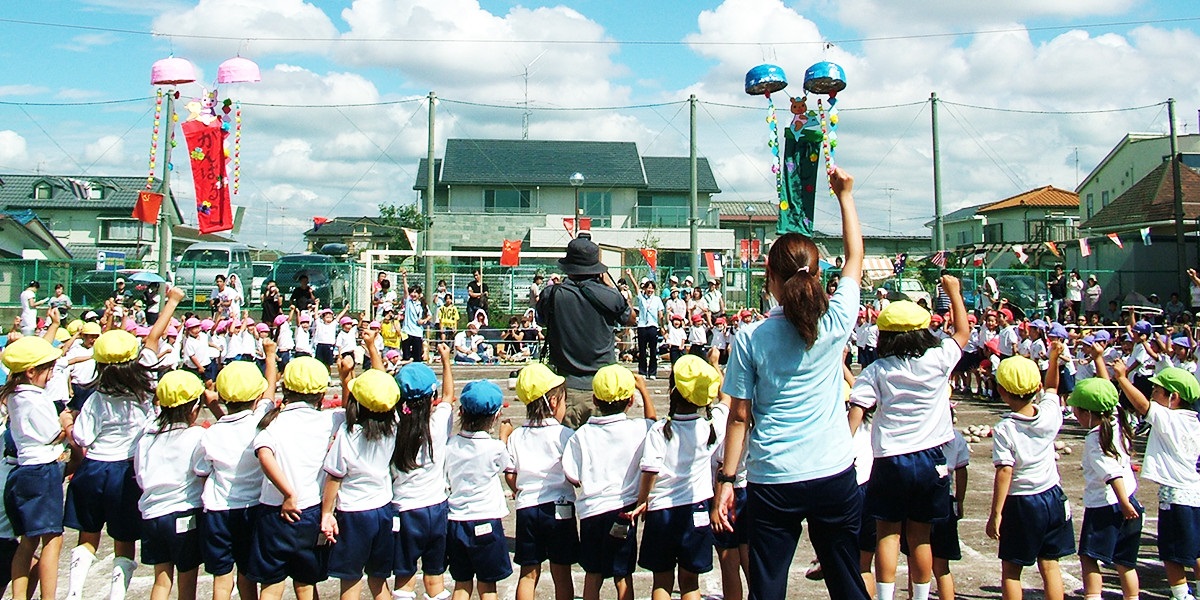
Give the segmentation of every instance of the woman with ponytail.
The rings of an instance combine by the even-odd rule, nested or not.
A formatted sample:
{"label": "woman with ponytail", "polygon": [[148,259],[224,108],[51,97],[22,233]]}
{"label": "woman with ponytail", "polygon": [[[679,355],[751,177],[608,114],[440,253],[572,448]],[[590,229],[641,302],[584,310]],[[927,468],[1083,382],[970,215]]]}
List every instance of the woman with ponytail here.
{"label": "woman with ponytail", "polygon": [[818,249],[810,238],[792,233],[780,236],[772,246],[767,267],[767,289],[778,302],[765,320],[742,326],[734,339],[722,390],[732,398],[725,438],[725,453],[718,479],[715,520],[719,530],[732,530],[735,496],[733,488],[737,466],[745,453],[747,476],[747,513],[754,515],[748,527],[750,553],[749,598],[786,598],[789,567],[801,533],[801,521],[807,519],[813,545],[824,570],[826,587],[833,598],[866,599],[868,595],[859,572],[856,534],[862,508],[853,465],[855,454],[846,418],[842,386],[842,352],[857,318],[863,255],[862,237],[852,194],[853,178],[836,168],[829,177],[841,209],[845,259],[836,291],[830,299],[821,283]]}

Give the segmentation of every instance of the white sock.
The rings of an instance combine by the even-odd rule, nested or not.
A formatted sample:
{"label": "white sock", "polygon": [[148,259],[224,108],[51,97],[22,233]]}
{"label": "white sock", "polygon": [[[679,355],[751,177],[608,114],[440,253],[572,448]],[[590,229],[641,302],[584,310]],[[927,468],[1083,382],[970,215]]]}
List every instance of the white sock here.
{"label": "white sock", "polygon": [[1187,599],[1190,594],[1189,587],[1187,583],[1171,586],[1171,590],[1172,598],[1179,600]]}
{"label": "white sock", "polygon": [[931,582],[924,583],[913,583],[913,595],[912,600],[927,600],[929,597]]}
{"label": "white sock", "polygon": [[134,560],[126,557],[115,557],[111,579],[110,592],[110,600],[124,600],[137,564]]}
{"label": "white sock", "polygon": [[452,596],[450,590],[445,589],[437,595],[432,597],[426,594],[424,596],[425,600],[446,600]]}
{"label": "white sock", "polygon": [[894,600],[895,584],[894,582],[889,583],[877,582],[876,587],[877,589],[876,600]]}
{"label": "white sock", "polygon": [[392,595],[394,600],[416,600],[416,592],[414,591],[395,590]]}
{"label": "white sock", "polygon": [[77,600],[82,598],[82,590],[89,570],[95,558],[95,554],[83,546],[77,546],[72,550],[67,599],[70,600]]}

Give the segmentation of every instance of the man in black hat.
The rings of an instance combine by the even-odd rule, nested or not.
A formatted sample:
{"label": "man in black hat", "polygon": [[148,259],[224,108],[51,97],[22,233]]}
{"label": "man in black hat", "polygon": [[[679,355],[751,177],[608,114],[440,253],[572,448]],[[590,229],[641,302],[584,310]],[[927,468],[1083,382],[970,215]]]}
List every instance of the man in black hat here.
{"label": "man in black hat", "polygon": [[613,328],[633,324],[633,312],[609,275],[607,267],[600,262],[599,247],[582,233],[568,244],[566,255],[557,262],[568,278],[560,284],[548,287],[542,293],[536,308],[537,321],[545,327],[550,366],[567,381],[567,412],[563,424],[576,429],[586,422],[592,411],[592,377],[600,368],[617,362]]}

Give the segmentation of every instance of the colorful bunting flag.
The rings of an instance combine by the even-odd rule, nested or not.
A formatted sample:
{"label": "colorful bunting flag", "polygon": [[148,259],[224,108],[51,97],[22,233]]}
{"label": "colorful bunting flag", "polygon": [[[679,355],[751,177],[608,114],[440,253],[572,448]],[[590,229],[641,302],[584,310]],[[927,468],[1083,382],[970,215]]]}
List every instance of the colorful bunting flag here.
{"label": "colorful bunting flag", "polygon": [[70,178],[67,180],[74,196],[79,200],[88,200],[91,196],[91,182]]}
{"label": "colorful bunting flag", "polygon": [[416,230],[409,228],[401,228],[406,237],[411,249],[417,249],[418,237],[418,233]]}
{"label": "colorful bunting flag", "polygon": [[1079,239],[1080,251],[1081,257],[1087,257],[1091,255],[1090,247],[1086,238]]}
{"label": "colorful bunting flag", "polygon": [[1055,242],[1051,241],[1048,241],[1044,243],[1050,251],[1055,256],[1061,258],[1061,254]]}
{"label": "colorful bunting flag", "polygon": [[1151,234],[1151,227],[1146,227],[1141,229],[1140,230],[1142,240],[1144,245],[1148,246],[1152,245]]}
{"label": "colorful bunting flag", "polygon": [[522,245],[522,240],[506,240],[503,241],[502,252],[500,260],[500,266],[509,267],[515,267],[520,265],[520,253]]}
{"label": "colorful bunting flag", "polygon": [[723,277],[723,267],[722,262],[723,254],[720,252],[705,251],[704,254],[707,265],[709,276],[715,279],[719,279]]}
{"label": "colorful bunting flag", "polygon": [[935,252],[930,259],[930,262],[942,268],[946,268],[946,253],[943,249],[942,251]]}
{"label": "colorful bunting flag", "polygon": [[329,222],[329,219],[324,217],[312,217],[313,225],[313,230],[314,232],[318,231],[321,226]]}
{"label": "colorful bunting flag", "polygon": [[657,271],[657,249],[651,248],[641,248],[640,251],[641,255],[646,262],[651,271]]}
{"label": "colorful bunting flag", "polygon": [[1123,244],[1120,238],[1118,233],[1115,232],[1107,234],[1108,239],[1118,246],[1119,248],[1123,248]]}
{"label": "colorful bunting flag", "polygon": [[986,256],[986,252],[978,252],[973,255],[972,263],[974,267],[982,267],[984,263]]}
{"label": "colorful bunting flag", "polygon": [[1025,264],[1028,259],[1028,255],[1024,251],[1022,245],[1013,245],[1012,248],[1013,251],[1016,255],[1020,263]]}

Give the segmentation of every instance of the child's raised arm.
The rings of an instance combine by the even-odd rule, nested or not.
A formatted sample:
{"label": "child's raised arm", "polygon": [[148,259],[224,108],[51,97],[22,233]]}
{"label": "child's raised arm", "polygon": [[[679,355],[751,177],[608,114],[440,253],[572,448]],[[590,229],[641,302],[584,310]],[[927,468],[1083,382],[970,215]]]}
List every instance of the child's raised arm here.
{"label": "child's raised arm", "polygon": [[455,399],[455,387],[452,369],[452,363],[450,355],[450,348],[447,344],[439,343],[437,349],[442,365],[442,384],[440,401],[443,402],[453,403]]}
{"label": "child's raised arm", "polygon": [[958,344],[960,348],[965,347],[969,342],[971,331],[964,302],[962,297],[960,280],[950,275],[942,275],[940,284],[945,294],[949,297],[951,304],[951,321],[955,331],[952,337]]}
{"label": "child's raised arm", "polygon": [[1114,381],[1124,394],[1135,411],[1140,415],[1145,415],[1148,411],[1150,407],[1150,402],[1133,384],[1127,377],[1127,368],[1123,360],[1118,360],[1113,363],[1112,368],[1114,376]]}
{"label": "child's raised arm", "polygon": [[1051,343],[1050,348],[1049,362],[1051,366],[1047,371],[1043,386],[1046,391],[1056,392],[1059,385],[1059,376],[1060,372],[1059,365],[1059,360],[1064,350],[1064,347],[1061,341],[1056,341]]}
{"label": "child's raised arm", "polygon": [[831,188],[839,200],[841,210],[843,235],[843,242],[845,250],[845,259],[841,270],[840,277],[852,280],[857,285],[861,280],[864,255],[864,248],[859,220],[852,193],[854,178],[838,167],[829,174]]}
{"label": "child's raised arm", "polygon": [[657,415],[652,398],[646,386],[645,379],[641,374],[635,374],[635,388],[641,396],[643,405],[644,418],[653,421],[657,420]]}

